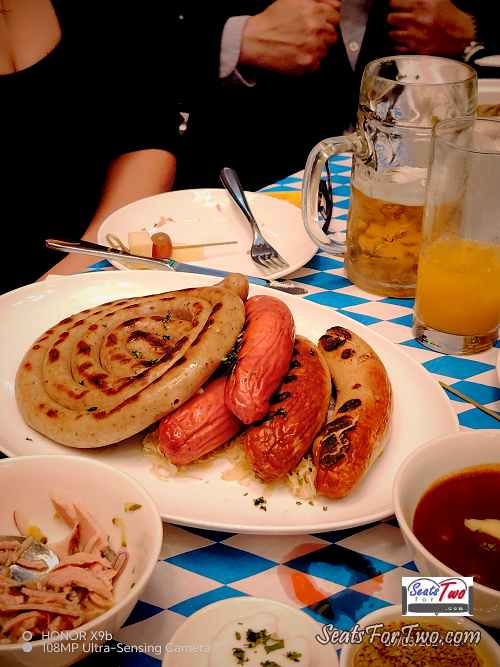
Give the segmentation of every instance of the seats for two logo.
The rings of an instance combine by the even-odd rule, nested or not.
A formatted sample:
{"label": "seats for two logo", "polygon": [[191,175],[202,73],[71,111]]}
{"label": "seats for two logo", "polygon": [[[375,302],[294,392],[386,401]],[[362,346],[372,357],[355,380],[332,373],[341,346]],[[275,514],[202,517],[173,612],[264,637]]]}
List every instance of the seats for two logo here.
{"label": "seats for two logo", "polygon": [[473,605],[473,577],[423,577],[402,577],[402,614],[416,616],[471,616]]}

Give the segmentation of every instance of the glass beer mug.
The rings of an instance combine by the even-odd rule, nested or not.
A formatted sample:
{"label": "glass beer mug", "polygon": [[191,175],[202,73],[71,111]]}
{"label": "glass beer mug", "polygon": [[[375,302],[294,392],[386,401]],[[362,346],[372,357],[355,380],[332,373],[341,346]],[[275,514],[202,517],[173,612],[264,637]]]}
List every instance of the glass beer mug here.
{"label": "glass beer mug", "polygon": [[[305,169],[302,196],[303,217],[307,232],[320,249],[334,255],[345,255],[345,267],[348,278],[359,287],[373,293],[394,297],[414,297],[427,175],[433,127],[437,121],[460,116],[473,116],[477,106],[477,78],[474,70],[468,65],[444,58],[425,56],[394,56],[373,61],[366,66],[361,83],[357,127],[354,133],[321,141],[310,153]],[[336,240],[334,230],[324,231],[318,208],[319,185],[325,165],[331,156],[352,151],[353,159],[351,201],[345,245]]]}

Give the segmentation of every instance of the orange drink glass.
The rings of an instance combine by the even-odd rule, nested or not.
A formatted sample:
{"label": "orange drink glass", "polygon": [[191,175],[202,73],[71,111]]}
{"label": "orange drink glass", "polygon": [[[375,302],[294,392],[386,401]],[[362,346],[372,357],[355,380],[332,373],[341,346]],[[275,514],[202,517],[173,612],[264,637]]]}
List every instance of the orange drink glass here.
{"label": "orange drink glass", "polygon": [[434,129],[431,165],[429,173],[417,281],[414,321],[414,335],[425,346],[444,353],[459,354],[473,354],[490,348],[497,338],[500,319],[500,120],[462,118],[439,122]]}

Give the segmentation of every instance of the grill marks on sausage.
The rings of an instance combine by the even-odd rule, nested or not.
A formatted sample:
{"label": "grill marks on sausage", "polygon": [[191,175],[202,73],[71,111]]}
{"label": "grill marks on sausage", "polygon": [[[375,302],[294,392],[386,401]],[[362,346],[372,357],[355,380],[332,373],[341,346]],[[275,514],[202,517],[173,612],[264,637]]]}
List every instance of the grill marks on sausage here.
{"label": "grill marks on sausage", "polygon": [[270,404],[274,404],[282,402],[286,400],[291,397],[291,392],[287,391],[284,392],[276,393],[271,397]]}
{"label": "grill marks on sausage", "polygon": [[197,336],[193,342],[192,341],[191,347],[193,347],[200,343],[204,335],[207,331],[213,324],[215,320],[212,316],[207,319],[207,320],[204,326]]}
{"label": "grill marks on sausage", "polygon": [[344,345],[347,341],[351,340],[352,337],[350,332],[342,327],[336,326],[327,330],[327,333],[320,338],[319,342],[325,351],[333,351]]}
{"label": "grill marks on sausage", "polygon": [[90,346],[84,341],[80,340],[77,345],[77,350],[78,354],[87,355],[89,355],[91,350]]}
{"label": "grill marks on sausage", "polygon": [[155,348],[161,348],[162,350],[166,350],[169,348],[169,344],[159,336],[151,332],[138,330],[133,332],[128,336],[127,341],[129,343],[139,340],[143,340],[150,345]]}
{"label": "grill marks on sausage", "polygon": [[355,355],[355,353],[354,349],[350,348],[346,348],[346,349],[342,351],[341,355],[342,359],[348,359]]}
{"label": "grill marks on sausage", "polygon": [[118,340],[116,335],[114,333],[110,333],[107,338],[106,345],[106,347],[111,347],[117,344]]}
{"label": "grill marks on sausage", "polygon": [[136,324],[142,318],[133,318],[123,322],[120,326],[122,328],[127,328],[132,326]]}
{"label": "grill marks on sausage", "polygon": [[53,409],[49,409],[46,414],[50,418],[56,418],[58,414],[58,411]]}
{"label": "grill marks on sausage", "polygon": [[50,362],[54,362],[57,361],[60,355],[59,351],[55,348],[52,348],[49,352],[48,357]]}
{"label": "grill marks on sausage", "polygon": [[330,434],[347,428],[353,424],[353,418],[349,415],[345,415],[337,418],[335,420],[326,424],[323,431],[325,435],[330,435]]}
{"label": "grill marks on sausage", "polygon": [[357,408],[361,406],[362,403],[360,399],[356,398],[355,399],[351,399],[347,401],[339,408],[338,413],[344,413]]}
{"label": "grill marks on sausage", "polygon": [[55,341],[54,346],[60,345],[69,335],[69,332],[67,331],[60,333],[58,340]]}

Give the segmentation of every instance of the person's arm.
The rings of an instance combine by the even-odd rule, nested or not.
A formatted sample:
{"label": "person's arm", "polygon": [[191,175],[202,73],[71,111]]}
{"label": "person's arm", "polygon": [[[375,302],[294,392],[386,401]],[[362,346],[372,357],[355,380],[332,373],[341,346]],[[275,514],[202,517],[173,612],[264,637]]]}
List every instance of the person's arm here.
{"label": "person's arm", "polygon": [[[102,221],[114,211],[136,200],[170,190],[173,184],[175,173],[175,157],[167,151],[151,149],[133,152],[123,155],[114,160],[110,166],[104,186],[100,204],[90,224],[82,238],[97,243],[97,232]],[[69,254],[60,261],[39,279],[45,278],[49,274],[66,275],[82,271],[93,262],[87,255]]]}

